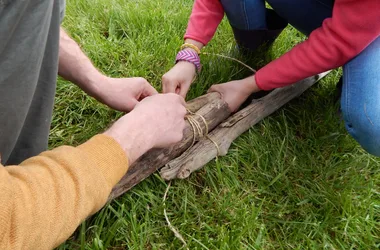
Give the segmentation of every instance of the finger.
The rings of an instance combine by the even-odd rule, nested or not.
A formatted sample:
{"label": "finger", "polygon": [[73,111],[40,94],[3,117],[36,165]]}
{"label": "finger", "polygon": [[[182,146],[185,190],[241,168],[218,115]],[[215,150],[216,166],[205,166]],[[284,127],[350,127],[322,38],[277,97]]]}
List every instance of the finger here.
{"label": "finger", "polygon": [[176,93],[177,84],[173,83],[168,83],[163,85],[167,88],[165,88],[165,92],[163,93]]}
{"label": "finger", "polygon": [[175,91],[175,92],[178,96],[180,92],[180,87],[177,87]]}
{"label": "finger", "polygon": [[158,94],[157,90],[148,82],[147,81],[144,87],[143,96],[144,98],[150,96]]}
{"label": "finger", "polygon": [[166,94],[160,94],[164,97],[169,99],[170,101],[170,102],[174,103],[179,102],[182,106],[186,107],[186,102],[182,96],[172,93],[168,93]]}
{"label": "finger", "polygon": [[126,109],[125,111],[128,111],[126,112],[132,111],[139,102],[137,101],[139,100],[132,98],[134,99],[129,100],[129,103],[128,101]]}
{"label": "finger", "polygon": [[183,105],[182,114],[181,112],[181,117],[183,117],[183,121],[185,121],[185,118],[188,113],[188,111],[186,107],[184,106]]}
{"label": "finger", "polygon": [[212,85],[208,90],[207,93],[216,92],[220,94],[220,98],[223,99],[224,99],[224,95],[223,88],[222,89],[221,84],[214,84],[216,85]]}
{"label": "finger", "polygon": [[168,82],[163,82],[163,86],[162,87],[163,93],[175,93],[175,88],[176,90],[177,85],[174,85]]}
{"label": "finger", "polygon": [[184,98],[182,96],[178,95],[177,96],[181,104],[185,107],[186,107],[186,102]]}
{"label": "finger", "polygon": [[167,76],[164,75],[162,78],[163,88],[163,93],[176,93],[176,89],[178,85],[178,84],[174,82],[176,81],[173,81],[169,80]]}
{"label": "finger", "polygon": [[166,85],[167,83],[164,76],[162,78],[162,93],[167,93],[166,90],[167,89]]}
{"label": "finger", "polygon": [[216,85],[212,85],[207,92],[207,93],[214,92],[221,92],[220,85],[218,84],[214,84]]}
{"label": "finger", "polygon": [[180,88],[179,95],[183,97],[184,98],[186,98],[187,93],[190,87],[190,84],[182,84]]}
{"label": "finger", "polygon": [[178,141],[181,141],[182,140],[184,136],[184,132],[186,125],[186,123],[184,119],[183,122],[182,120],[178,127],[179,128],[178,135]]}

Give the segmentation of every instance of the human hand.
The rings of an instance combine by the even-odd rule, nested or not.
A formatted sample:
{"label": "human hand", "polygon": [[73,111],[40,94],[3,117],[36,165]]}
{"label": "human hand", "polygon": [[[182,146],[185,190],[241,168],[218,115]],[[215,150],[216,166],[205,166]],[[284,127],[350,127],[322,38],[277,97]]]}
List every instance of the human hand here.
{"label": "human hand", "polygon": [[132,110],[140,101],[146,97],[154,95],[158,93],[149,83],[146,79],[140,77],[126,78],[113,78],[102,76],[98,80],[97,89],[94,95],[96,99],[110,107],[117,110],[127,112]]}
{"label": "human hand", "polygon": [[184,61],[180,61],[169,71],[163,75],[162,79],[163,89],[163,93],[175,93],[180,95],[185,98],[190,86],[196,75],[196,69],[195,65],[189,62]]}
{"label": "human hand", "polygon": [[121,118],[108,129],[105,134],[114,138],[122,147],[128,156],[130,163],[132,163],[148,150],[152,148],[160,148],[167,147],[182,140],[185,126],[185,116],[187,112],[185,107],[186,103],[181,96],[174,94],[158,94],[144,99],[129,113]]}
{"label": "human hand", "polygon": [[231,112],[235,112],[244,102],[251,94],[260,90],[257,85],[254,76],[250,76],[250,77],[240,80],[231,81],[226,83],[220,84],[212,85],[208,91],[209,92],[219,92],[221,95],[223,100],[227,103],[229,108]]}

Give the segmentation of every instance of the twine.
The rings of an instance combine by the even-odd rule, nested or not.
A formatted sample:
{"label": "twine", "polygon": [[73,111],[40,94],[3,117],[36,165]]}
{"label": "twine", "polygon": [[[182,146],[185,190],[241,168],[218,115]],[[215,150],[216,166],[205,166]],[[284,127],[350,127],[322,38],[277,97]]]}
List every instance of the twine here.
{"label": "twine", "polygon": [[[209,129],[208,124],[205,118],[201,115],[193,112],[187,109],[188,115],[185,117],[188,121],[193,131],[193,140],[191,145],[184,153],[185,155],[189,153],[189,151],[194,144],[196,143],[198,135],[201,138],[205,137],[211,141],[212,142],[213,142],[217,150],[217,156],[220,155],[220,151],[219,146],[213,139],[208,136]],[[174,236],[178,239],[183,243],[183,247],[189,250],[189,249],[186,242],[183,237],[179,232],[171,223],[167,215],[166,206],[166,201],[167,195],[171,186],[171,181],[170,181],[167,187],[163,198],[164,212],[164,216],[166,221],[169,228],[174,234]],[[196,116],[200,117],[205,126],[205,129],[203,129],[201,123],[199,123],[195,117]]]}
{"label": "twine", "polygon": [[189,250],[189,249],[186,242],[183,237],[176,229],[171,223],[167,215],[166,208],[166,201],[167,195],[171,185],[171,183],[170,181],[167,187],[163,198],[164,212],[165,219],[167,223],[170,230],[174,233],[175,237],[179,239],[183,244],[186,249]]}
{"label": "twine", "polygon": [[232,60],[239,63],[240,64],[251,70],[254,73],[258,72],[257,71],[248,65],[239,60],[235,58],[224,55],[211,53],[203,52],[201,52],[201,54],[206,55],[210,55],[219,57]]}
{"label": "twine", "polygon": [[[201,115],[193,112],[187,109],[187,110],[189,114],[185,117],[189,122],[190,126],[191,125],[193,132],[193,141],[189,149],[195,144],[197,137],[197,135],[201,138],[205,137],[206,138],[212,142],[215,146],[217,150],[217,157],[220,156],[220,148],[216,141],[215,141],[208,135],[209,131],[208,123],[207,122],[205,118]],[[205,130],[203,130],[201,124],[193,117],[196,116],[200,117],[203,122],[205,126]]]}

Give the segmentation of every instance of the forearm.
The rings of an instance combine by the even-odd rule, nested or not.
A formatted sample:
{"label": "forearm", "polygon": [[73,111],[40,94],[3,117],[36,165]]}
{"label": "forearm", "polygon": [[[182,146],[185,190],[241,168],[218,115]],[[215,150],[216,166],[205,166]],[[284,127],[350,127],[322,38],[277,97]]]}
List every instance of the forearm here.
{"label": "forearm", "polygon": [[101,82],[100,83],[101,79],[105,77],[96,69],[89,59],[80,48],[76,42],[61,28],[60,31],[59,61],[59,75],[77,85],[88,94],[96,98],[98,93],[98,86]]}

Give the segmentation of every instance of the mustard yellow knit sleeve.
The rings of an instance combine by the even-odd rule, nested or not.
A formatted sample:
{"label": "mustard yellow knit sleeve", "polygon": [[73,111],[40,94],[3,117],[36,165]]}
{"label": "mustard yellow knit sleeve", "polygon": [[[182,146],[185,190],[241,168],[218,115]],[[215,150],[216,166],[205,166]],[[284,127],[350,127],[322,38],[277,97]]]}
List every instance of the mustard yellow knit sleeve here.
{"label": "mustard yellow knit sleeve", "polygon": [[43,153],[38,156],[29,159],[17,166],[0,167],[0,249],[51,249],[57,246],[68,238],[85,218],[99,210],[106,202],[112,188],[128,170],[128,163],[125,153],[113,139],[104,135],[99,135],[78,147],[63,146]]}

